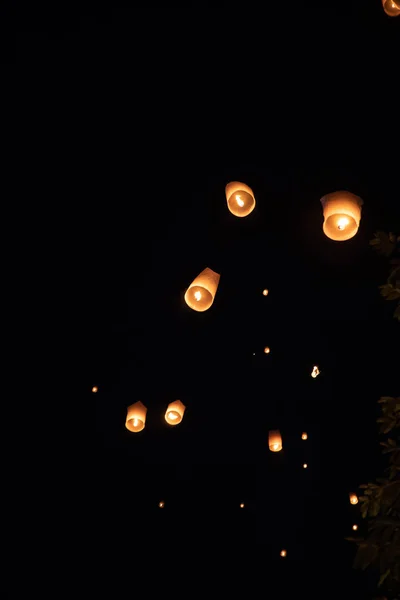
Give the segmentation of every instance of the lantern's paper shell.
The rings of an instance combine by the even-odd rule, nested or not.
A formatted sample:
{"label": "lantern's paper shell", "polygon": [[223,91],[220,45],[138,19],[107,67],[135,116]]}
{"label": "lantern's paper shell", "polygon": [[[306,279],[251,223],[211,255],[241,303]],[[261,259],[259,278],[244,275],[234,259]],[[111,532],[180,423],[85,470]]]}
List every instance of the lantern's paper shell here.
{"label": "lantern's paper shell", "polygon": [[210,308],[214,300],[220,278],[220,275],[209,268],[206,268],[196,277],[187,290],[184,297],[188,306],[194,310],[200,312],[204,312]]}
{"label": "lantern's paper shell", "polygon": [[383,7],[385,12],[388,16],[394,17],[400,15],[400,1],[398,0],[382,0]]}
{"label": "lantern's paper shell", "polygon": [[176,400],[168,405],[165,415],[165,420],[171,425],[177,425],[182,421],[186,406],[180,400]]}
{"label": "lantern's paper shell", "polygon": [[138,432],[144,429],[145,425],[147,409],[142,403],[143,402],[138,401],[128,407],[127,411],[126,424],[125,424],[127,429],[132,432]]}
{"label": "lantern's paper shell", "polygon": [[269,449],[273,452],[278,452],[282,450],[282,438],[279,430],[273,430],[269,432]]}
{"label": "lantern's paper shell", "polygon": [[352,493],[350,495],[349,493],[350,503],[354,505],[358,503],[358,498],[356,494]]}
{"label": "lantern's paper shell", "polygon": [[253,192],[250,187],[243,183],[235,181],[227,184],[225,190],[228,207],[231,213],[238,217],[244,217],[250,214],[253,210],[255,206],[255,198]]}
{"label": "lantern's paper shell", "polygon": [[361,217],[361,207],[363,203],[362,199],[352,193],[345,191],[338,191],[324,196],[321,200],[323,208],[324,223],[323,224],[323,230],[326,236],[331,239],[337,241],[344,241],[354,237],[358,230]]}

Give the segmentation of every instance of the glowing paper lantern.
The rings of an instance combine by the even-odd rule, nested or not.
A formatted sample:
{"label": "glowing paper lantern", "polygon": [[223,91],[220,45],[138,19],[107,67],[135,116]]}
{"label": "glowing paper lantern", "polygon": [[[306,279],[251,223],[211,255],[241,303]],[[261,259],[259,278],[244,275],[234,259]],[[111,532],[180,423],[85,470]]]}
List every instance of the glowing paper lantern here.
{"label": "glowing paper lantern", "polygon": [[244,503],[241,503],[240,506],[240,508],[244,508],[245,504],[244,506]]}
{"label": "glowing paper lantern", "polygon": [[267,296],[269,292],[268,289],[264,289],[263,291],[263,295],[266,296]]}
{"label": "glowing paper lantern", "polygon": [[398,0],[382,0],[382,4],[385,12],[388,16],[392,17],[399,16],[400,14],[400,1]]}
{"label": "glowing paper lantern", "polygon": [[280,553],[281,558],[282,557],[286,557],[287,555],[287,551],[284,549],[282,549]]}
{"label": "glowing paper lantern", "polygon": [[193,280],[186,292],[184,297],[186,302],[189,307],[196,311],[201,312],[205,311],[210,308],[214,300],[220,278],[220,275],[209,268],[206,268]]}
{"label": "glowing paper lantern", "polygon": [[305,469],[308,467],[307,463],[304,463],[303,466],[304,470]]}
{"label": "glowing paper lantern", "polygon": [[352,505],[356,505],[358,502],[358,498],[356,494],[352,493],[349,494],[350,502]]}
{"label": "glowing paper lantern", "polygon": [[184,412],[186,407],[180,400],[176,400],[168,405],[165,415],[165,420],[171,425],[177,425],[182,421]]}
{"label": "glowing paper lantern", "polygon": [[93,386],[92,388],[92,392],[95,393],[97,393],[98,389],[98,388],[97,386]]}
{"label": "glowing paper lantern", "polygon": [[264,353],[268,354],[270,353],[270,349],[269,347],[265,347],[264,349]]}
{"label": "glowing paper lantern", "polygon": [[308,436],[306,432],[303,432],[301,438],[303,440],[307,440]]}
{"label": "glowing paper lantern", "polygon": [[356,531],[358,530],[358,525],[356,524],[355,523],[352,527],[353,530]]}
{"label": "glowing paper lantern", "polygon": [[143,402],[138,401],[128,407],[127,412],[126,423],[125,425],[128,430],[132,432],[139,432],[144,429],[145,425],[147,409],[142,403]]}
{"label": "glowing paper lantern", "polygon": [[278,452],[282,450],[282,440],[281,435],[279,430],[271,430],[269,433],[269,449],[273,452]]}
{"label": "glowing paper lantern", "polygon": [[338,191],[324,196],[321,200],[323,208],[324,223],[323,224],[323,230],[326,236],[331,239],[337,241],[344,241],[354,237],[358,230],[361,217],[361,207],[364,201],[357,196],[347,191]]}
{"label": "glowing paper lantern", "polygon": [[315,378],[320,374],[319,368],[318,370],[318,366],[314,366],[312,370],[311,375],[314,379]]}
{"label": "glowing paper lantern", "polygon": [[231,213],[238,217],[244,217],[250,214],[253,210],[255,206],[255,197],[250,187],[243,183],[235,181],[227,184],[225,190],[228,207]]}

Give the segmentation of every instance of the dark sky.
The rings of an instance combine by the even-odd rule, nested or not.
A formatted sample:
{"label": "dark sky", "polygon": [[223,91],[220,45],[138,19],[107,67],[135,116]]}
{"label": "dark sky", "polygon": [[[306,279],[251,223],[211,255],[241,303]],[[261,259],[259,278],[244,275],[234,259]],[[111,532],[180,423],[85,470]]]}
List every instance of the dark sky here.
{"label": "dark sky", "polygon": [[[5,62],[16,66],[32,98],[26,121],[36,129],[35,104],[51,125],[47,130],[50,180],[58,187],[66,222],[72,221],[71,257],[77,258],[76,294],[83,307],[82,345],[87,353],[83,397],[97,415],[88,432],[104,546],[115,544],[120,531],[140,513],[140,539],[173,554],[228,547],[234,549],[237,564],[249,554],[264,567],[269,583],[281,589],[317,589],[316,579],[334,578],[338,591],[365,593],[368,577],[350,572],[354,549],[343,539],[359,519],[358,508],[349,506],[348,493],[379,473],[379,442],[376,423],[378,397],[398,394],[398,324],[392,317],[393,307],[380,297],[378,286],[386,280],[388,264],[368,247],[375,230],[400,231],[397,96],[393,95],[400,20],[385,17],[379,1],[324,3],[316,11],[301,5],[240,3],[212,6],[197,1],[178,6],[98,9],[90,13],[24,13],[13,15],[17,28],[15,50]],[[321,196],[340,189],[350,190],[364,199],[360,229],[352,240],[336,244],[322,233]],[[214,305],[202,315],[190,310],[182,299],[187,286],[205,266],[222,274]],[[255,192],[256,208],[248,218],[238,219],[227,210],[224,187],[231,180],[245,181]],[[146,430],[136,435],[125,430],[126,407],[139,399],[148,407]],[[162,419],[168,402],[180,398],[186,406],[184,421],[174,429]],[[275,455],[268,451],[268,429],[281,429],[284,451]],[[125,552],[134,560],[140,552],[134,543]],[[322,373],[315,381],[309,376],[314,363]],[[260,573],[253,565],[240,581]],[[76,248],[73,230],[84,245],[81,253]],[[279,558],[281,548],[289,550],[286,562]],[[301,431],[308,431],[309,441],[301,442]],[[263,346],[271,346],[271,355],[263,355]],[[162,512],[157,506],[161,499],[167,504]]]}

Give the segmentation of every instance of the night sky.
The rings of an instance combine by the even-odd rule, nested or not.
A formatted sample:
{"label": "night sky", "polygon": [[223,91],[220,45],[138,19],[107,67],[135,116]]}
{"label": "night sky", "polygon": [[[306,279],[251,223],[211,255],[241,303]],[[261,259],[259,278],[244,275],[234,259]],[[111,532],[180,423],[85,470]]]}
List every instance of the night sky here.
{"label": "night sky", "polygon": [[[378,286],[386,281],[389,265],[368,246],[376,230],[400,232],[400,192],[395,60],[399,57],[400,19],[386,17],[379,0],[351,1],[310,8],[278,2],[270,5],[188,2],[184,6],[100,9],[87,14],[36,13],[15,16],[18,32],[13,61],[37,81],[30,93],[42,95],[55,129],[48,136],[61,150],[49,160],[66,216],[84,243],[79,255],[71,232],[71,257],[78,258],[75,296],[82,304],[82,342],[86,354],[82,401],[89,413],[88,433],[97,519],[103,524],[94,545],[136,560],[143,546],[165,549],[165,561],[185,561],[190,552],[193,576],[201,579],[202,559],[216,552],[236,555],[229,567],[210,561],[226,592],[236,589],[230,573],[246,562],[239,581],[267,578],[274,590],[321,591],[319,578],[354,598],[366,598],[371,576],[350,570],[355,549],[345,538],[360,519],[358,507],[350,506],[348,494],[382,472],[376,417],[379,396],[399,394],[399,324],[392,317],[394,306],[380,296]],[[343,188],[364,199],[360,229],[354,238],[343,243],[329,240],[322,231],[321,196]],[[199,314],[185,305],[184,294],[191,281],[207,266],[222,275],[214,303],[208,311]],[[228,212],[224,186],[231,180],[244,181],[255,193],[256,209],[242,220]],[[125,428],[126,408],[140,399],[148,409],[145,429],[136,435]],[[168,403],[178,398],[187,406],[182,424],[170,428],[163,418]],[[268,450],[268,430],[281,430],[284,451],[275,454]],[[315,364],[322,371],[315,380],[309,375]],[[287,548],[286,560],[278,555]]]}

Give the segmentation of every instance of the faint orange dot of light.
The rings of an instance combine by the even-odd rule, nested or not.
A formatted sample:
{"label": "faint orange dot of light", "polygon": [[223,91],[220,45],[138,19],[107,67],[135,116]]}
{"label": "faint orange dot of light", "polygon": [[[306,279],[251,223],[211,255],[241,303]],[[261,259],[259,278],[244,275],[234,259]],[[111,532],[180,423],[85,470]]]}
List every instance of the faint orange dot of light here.
{"label": "faint orange dot of light", "polygon": [[244,503],[241,503],[240,506],[240,508],[244,508]]}
{"label": "faint orange dot of light", "polygon": [[165,505],[163,501],[160,501],[158,506],[161,508],[163,508]]}
{"label": "faint orange dot of light", "polygon": [[286,557],[287,555],[287,551],[283,549],[282,551],[281,549],[280,556],[282,557]]}
{"label": "faint orange dot of light", "polygon": [[303,440],[307,440],[308,436],[306,432],[303,432],[301,438]]}
{"label": "faint orange dot of light", "polygon": [[97,386],[93,386],[92,388],[92,392],[95,393],[98,391],[98,387]]}
{"label": "faint orange dot of light", "polygon": [[352,528],[354,531],[358,530],[358,525],[356,524],[355,523],[352,527]]}

